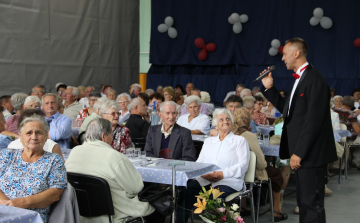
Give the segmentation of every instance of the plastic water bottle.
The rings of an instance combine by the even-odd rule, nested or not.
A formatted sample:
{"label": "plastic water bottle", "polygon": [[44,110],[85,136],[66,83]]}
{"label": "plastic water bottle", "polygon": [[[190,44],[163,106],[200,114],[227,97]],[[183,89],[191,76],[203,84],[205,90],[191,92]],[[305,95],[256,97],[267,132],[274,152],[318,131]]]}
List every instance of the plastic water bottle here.
{"label": "plastic water bottle", "polygon": [[157,125],[159,122],[159,118],[158,111],[156,109],[156,102],[153,102],[153,112],[152,110],[150,118],[152,127],[153,125]]}
{"label": "plastic water bottle", "polygon": [[275,110],[275,118],[281,117],[281,113],[276,109]]}

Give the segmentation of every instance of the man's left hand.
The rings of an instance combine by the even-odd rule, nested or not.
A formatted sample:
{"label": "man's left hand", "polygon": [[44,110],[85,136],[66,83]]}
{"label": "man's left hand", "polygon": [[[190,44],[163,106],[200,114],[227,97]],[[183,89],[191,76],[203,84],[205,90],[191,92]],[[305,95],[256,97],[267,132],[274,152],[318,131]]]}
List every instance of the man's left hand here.
{"label": "man's left hand", "polygon": [[298,156],[294,154],[293,154],[290,159],[290,165],[292,169],[298,170],[301,166],[300,162],[301,162],[302,159]]}
{"label": "man's left hand", "polygon": [[214,171],[213,173],[209,173],[201,176],[201,177],[210,181],[211,182],[216,182],[224,178],[223,176],[223,172],[221,171]]}

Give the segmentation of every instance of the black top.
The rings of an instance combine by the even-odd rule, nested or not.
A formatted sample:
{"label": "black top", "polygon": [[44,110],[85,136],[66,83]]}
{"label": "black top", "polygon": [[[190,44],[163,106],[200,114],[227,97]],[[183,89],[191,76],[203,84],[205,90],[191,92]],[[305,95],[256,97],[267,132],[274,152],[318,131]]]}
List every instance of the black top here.
{"label": "black top", "polygon": [[131,138],[146,138],[148,130],[150,126],[149,122],[143,120],[141,116],[136,114],[131,114],[126,124],[126,127],[130,130],[131,136]]}

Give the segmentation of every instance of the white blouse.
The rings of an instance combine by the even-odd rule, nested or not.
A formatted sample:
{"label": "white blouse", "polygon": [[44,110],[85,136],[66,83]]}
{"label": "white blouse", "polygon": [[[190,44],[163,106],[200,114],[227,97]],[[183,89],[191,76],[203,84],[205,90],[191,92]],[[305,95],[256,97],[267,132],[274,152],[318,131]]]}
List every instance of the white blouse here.
{"label": "white blouse", "polygon": [[249,146],[245,138],[241,136],[234,135],[234,133],[230,132],[223,141],[220,141],[219,136],[215,137],[211,137],[205,140],[201,151],[199,157],[196,162],[208,163],[215,164],[222,169],[217,171],[223,171],[224,179],[217,182],[211,182],[201,177],[197,178],[196,179],[201,186],[212,184],[212,188],[221,185],[225,185],[230,187],[238,191],[242,190],[244,182],[244,178],[247,171],[250,159],[250,153]]}
{"label": "white blouse", "polygon": [[207,135],[209,134],[210,128],[210,120],[208,116],[200,113],[198,116],[193,119],[192,119],[190,123],[188,122],[188,118],[190,114],[186,114],[179,117],[177,123],[179,125],[190,130],[199,130],[203,133]]}

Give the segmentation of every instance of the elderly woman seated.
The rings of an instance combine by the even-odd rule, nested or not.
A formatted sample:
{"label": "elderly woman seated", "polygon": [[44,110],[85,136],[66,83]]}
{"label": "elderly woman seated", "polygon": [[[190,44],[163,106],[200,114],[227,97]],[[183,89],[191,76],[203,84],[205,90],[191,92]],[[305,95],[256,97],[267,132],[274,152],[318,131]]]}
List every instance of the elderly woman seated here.
{"label": "elderly woman seated", "polygon": [[343,97],[339,95],[337,95],[333,97],[333,109],[338,109],[342,107],[343,99]]}
{"label": "elderly woman seated", "polygon": [[[109,183],[115,213],[113,217],[114,222],[121,222],[121,219],[129,216],[138,217],[151,215],[147,218],[152,218],[154,222],[162,222],[153,219],[161,218],[150,204],[146,202],[140,202],[137,195],[143,189],[144,185],[141,176],[126,156],[114,150],[111,146],[113,136],[112,123],[105,119],[99,118],[91,121],[88,126],[85,135],[85,140],[84,144],[73,148],[66,162],[66,170],[70,172],[91,175],[103,178]],[[81,222],[86,223],[95,222],[93,223],[109,222],[108,215],[88,218],[86,217],[81,217]]]}
{"label": "elderly woman seated", "polygon": [[[213,114],[213,119],[212,124],[218,129],[218,136],[206,139],[204,143],[198,159],[196,162],[209,163],[214,164],[222,169],[204,175],[189,182],[185,191],[185,209],[192,209],[194,203],[196,203],[196,197],[203,186],[207,189],[211,187],[218,188],[221,192],[225,192],[219,198],[224,198],[230,194],[243,189],[244,181],[244,176],[247,171],[250,159],[250,155],[249,146],[245,138],[236,135],[231,131],[233,122],[233,118],[230,112],[225,109],[216,109]],[[182,219],[182,209],[178,207],[178,219]],[[187,221],[189,213],[186,213],[184,221]]]}
{"label": "elderly woman seated", "polygon": [[47,222],[49,216],[50,206],[54,202],[59,200],[67,183],[66,170],[62,159],[57,153],[50,153],[43,150],[44,145],[48,137],[49,127],[43,116],[33,115],[24,119],[19,126],[20,139],[23,144],[23,149],[6,149],[0,152],[0,204],[22,208],[26,208],[35,211],[39,212],[44,222]]}
{"label": "elderly woman seated", "polygon": [[1,134],[5,131],[5,123],[4,116],[2,112],[4,111],[4,107],[0,105],[0,133],[1,131],[0,138],[0,149],[4,149],[9,147],[8,146],[12,141],[12,140],[9,136]]}
{"label": "elderly woman seated", "polygon": [[131,101],[131,97],[129,94],[125,93],[122,93],[118,95],[116,100],[119,104],[120,110],[119,120],[118,124],[122,125],[125,123],[126,123],[130,116],[130,112],[129,112],[127,107],[130,101]]}
{"label": "elderly woman seated", "polygon": [[106,91],[106,97],[110,100],[111,100],[115,101],[116,97],[116,91],[113,89],[109,89],[107,90]]}
{"label": "elderly woman seated", "polygon": [[[245,108],[239,108],[234,111],[233,115],[234,121],[232,128],[233,133],[240,136],[244,137],[249,144],[250,150],[254,152],[257,158],[256,170],[255,175],[258,180],[268,181],[269,177],[271,180],[273,193],[274,203],[274,219],[277,223],[277,221],[285,220],[289,217],[287,215],[282,213],[280,205],[280,191],[283,183],[283,179],[280,170],[271,166],[267,167],[267,163],[264,155],[261,149],[256,135],[250,132],[251,130],[250,124],[251,118],[250,112]],[[244,202],[242,206],[245,206],[245,202]]]}
{"label": "elderly woman seated", "polygon": [[100,98],[101,98],[101,93],[98,91],[91,91],[89,94],[88,99],[89,107],[87,107],[81,110],[78,115],[76,120],[79,121],[81,121],[81,124],[84,120],[84,119],[90,116],[95,112],[93,107],[96,101]]}
{"label": "elderly woman seated", "polygon": [[201,103],[199,96],[191,95],[185,99],[185,104],[187,108],[188,114],[183,115],[178,118],[177,124],[181,126],[190,130],[191,130],[191,134],[202,135],[208,135],[210,130],[210,121],[208,116],[200,113],[200,109]]}
{"label": "elderly woman seated", "polygon": [[263,106],[264,99],[262,97],[258,96],[254,96],[255,99],[254,108],[252,112],[252,118],[256,124],[261,125],[266,125],[267,123],[266,115],[265,114],[261,112],[261,110]]}
{"label": "elderly woman seated", "polygon": [[[19,137],[18,128],[18,121],[21,111],[25,109],[24,103],[26,98],[28,97],[28,95],[24,93],[16,93],[11,96],[11,103],[16,113],[12,116],[6,121],[7,130],[2,134],[5,134],[9,136],[14,136],[17,138]],[[7,131],[10,132],[12,132],[10,134],[6,134]]]}
{"label": "elderly woman seated", "polygon": [[119,112],[120,108],[118,104],[114,101],[107,101],[101,105],[99,112],[99,114],[101,117],[106,119],[110,121],[112,125],[112,134],[113,136],[111,146],[116,150],[120,152],[125,152],[128,147],[131,146],[132,141],[131,138],[130,130],[126,127],[118,124],[119,120],[119,116],[120,114]]}

